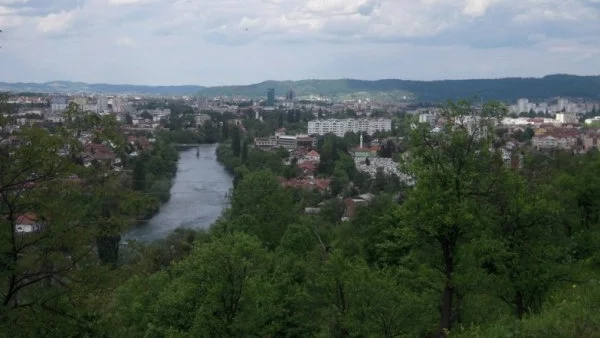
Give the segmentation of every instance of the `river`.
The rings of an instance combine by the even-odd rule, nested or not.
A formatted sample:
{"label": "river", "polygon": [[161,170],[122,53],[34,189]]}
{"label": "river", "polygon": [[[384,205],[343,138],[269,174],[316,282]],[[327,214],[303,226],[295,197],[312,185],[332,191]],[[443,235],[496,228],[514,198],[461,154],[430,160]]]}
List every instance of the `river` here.
{"label": "river", "polygon": [[146,242],[167,237],[172,231],[179,227],[199,229],[205,229],[218,219],[227,203],[227,195],[232,186],[232,178],[217,161],[215,152],[217,145],[207,145],[199,146],[199,156],[196,155],[196,148],[180,151],[177,174],[172,187],[170,200],[162,206],[158,214],[148,221],[141,224],[131,230],[123,236],[123,241],[136,240],[142,242]]}

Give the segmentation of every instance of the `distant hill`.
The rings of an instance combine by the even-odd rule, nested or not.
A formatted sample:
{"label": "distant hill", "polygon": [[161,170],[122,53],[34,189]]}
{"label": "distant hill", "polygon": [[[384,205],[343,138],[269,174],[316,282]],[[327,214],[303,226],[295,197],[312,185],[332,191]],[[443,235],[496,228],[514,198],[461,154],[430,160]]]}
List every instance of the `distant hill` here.
{"label": "distant hill", "polygon": [[312,95],[318,95],[340,97],[349,97],[360,92],[364,96],[380,96],[389,93],[394,93],[396,97],[407,96],[414,100],[422,102],[438,102],[450,99],[467,98],[480,98],[484,100],[492,100],[514,101],[519,98],[524,97],[535,100],[561,96],[586,98],[600,100],[600,76],[549,75],[542,78],[514,78],[458,80],[420,81],[390,79],[371,81],[347,79],[335,80],[270,81],[244,86],[207,87],[199,94],[209,96],[226,95],[230,96],[235,95],[255,97],[265,97],[268,88],[274,88],[277,96],[283,95],[292,88],[298,96]]}
{"label": "distant hill", "polygon": [[374,81],[369,81],[342,79],[337,80],[310,80],[288,81],[267,81],[255,84],[240,86],[230,86],[208,87],[201,91],[199,95],[210,97],[223,95],[230,96],[244,96],[256,98],[262,97],[266,97],[267,90],[271,87],[275,89],[276,96],[285,96],[289,90],[293,90],[297,96],[307,96],[311,95],[338,98],[383,97],[388,97],[393,99],[400,98],[404,96],[410,97],[412,94],[399,86],[381,86],[379,83],[386,80]]}
{"label": "distant hill", "polygon": [[451,99],[469,99],[498,100],[513,102],[522,97],[537,100],[547,99],[560,96],[600,100],[600,76],[580,76],[559,74],[546,76],[541,78],[519,78],[419,81],[388,79],[372,81],[348,79],[328,80],[269,81],[249,85],[209,87],[197,86],[152,86],[132,85],[88,84],[79,82],[59,81],[44,83],[0,83],[0,91],[55,93],[68,93],[87,92],[125,94],[184,95],[196,94],[207,97],[224,96],[244,96],[254,98],[265,98],[268,88],[274,88],[277,96],[284,96],[291,88],[298,97],[312,95],[342,99],[349,98],[374,98],[384,100],[406,99],[419,102],[439,102]]}
{"label": "distant hill", "polygon": [[59,81],[43,83],[10,83],[0,82],[0,91],[23,92],[52,93],[78,93],[82,92],[91,93],[120,94],[136,94],[159,95],[193,95],[205,88],[201,86],[184,85],[178,86],[152,86],[119,84],[89,84],[81,82]]}

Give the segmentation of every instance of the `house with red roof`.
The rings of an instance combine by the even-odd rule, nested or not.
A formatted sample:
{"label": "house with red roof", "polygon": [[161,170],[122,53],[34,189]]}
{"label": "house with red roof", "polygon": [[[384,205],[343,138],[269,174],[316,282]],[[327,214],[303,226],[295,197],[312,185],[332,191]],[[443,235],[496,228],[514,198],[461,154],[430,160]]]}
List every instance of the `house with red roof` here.
{"label": "house with red roof", "polygon": [[287,180],[283,178],[279,178],[280,181],[284,187],[288,187],[297,189],[316,190],[322,192],[327,192],[329,189],[331,180],[329,179],[304,178],[299,178]]}
{"label": "house with red roof", "polygon": [[16,220],[15,225],[14,231],[17,233],[21,233],[25,234],[28,233],[39,232],[42,228],[42,223],[38,219],[37,215],[31,212],[26,213],[18,216]]}
{"label": "house with red roof", "polygon": [[579,130],[572,128],[551,128],[553,129],[542,130],[539,134],[537,133],[531,140],[533,147],[539,150],[550,149],[573,150],[577,147],[579,140],[580,133]]}
{"label": "house with red roof", "polygon": [[302,176],[314,176],[315,172],[316,172],[317,166],[314,162],[307,161],[301,163],[297,165],[298,167],[302,172]]}
{"label": "house with red roof", "polygon": [[305,155],[305,158],[307,161],[316,162],[316,163],[320,162],[320,154],[314,150],[312,150]]}

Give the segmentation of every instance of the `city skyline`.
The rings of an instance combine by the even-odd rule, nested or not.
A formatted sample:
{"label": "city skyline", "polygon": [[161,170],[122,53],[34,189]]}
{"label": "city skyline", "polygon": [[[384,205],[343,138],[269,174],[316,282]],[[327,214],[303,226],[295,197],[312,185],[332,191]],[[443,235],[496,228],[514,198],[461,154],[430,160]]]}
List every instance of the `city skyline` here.
{"label": "city skyline", "polygon": [[46,82],[58,80],[80,81],[90,83],[119,83],[153,85],[241,85],[260,82],[267,79],[282,80],[355,78],[369,80],[388,78],[423,80],[523,77],[537,77],[557,73],[588,75],[600,73],[600,3],[596,0],[528,0],[524,1],[474,0],[455,1],[447,0],[398,1],[384,0],[308,0],[193,1],[189,0],[2,0],[0,4],[0,51],[2,82]]}

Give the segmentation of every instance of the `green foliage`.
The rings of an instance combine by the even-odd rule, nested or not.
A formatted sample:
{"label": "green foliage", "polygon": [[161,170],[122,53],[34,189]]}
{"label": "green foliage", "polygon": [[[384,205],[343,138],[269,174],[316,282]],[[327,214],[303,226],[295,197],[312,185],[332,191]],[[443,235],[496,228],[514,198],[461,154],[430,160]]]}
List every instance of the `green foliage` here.
{"label": "green foliage", "polygon": [[250,172],[238,185],[234,191],[231,200],[232,226],[234,231],[242,231],[256,236],[271,248],[276,247],[279,243],[289,224],[293,223],[295,211],[296,212],[291,193],[283,188],[272,173],[268,171],[258,171],[254,172]]}
{"label": "green foliage", "polygon": [[263,280],[262,273],[266,271],[270,257],[255,238],[246,234],[234,233],[195,247],[189,257],[173,266],[168,273],[158,272],[149,278],[135,277],[118,290],[114,310],[113,325],[119,329],[120,335],[133,334],[137,336],[238,336],[245,332],[259,332],[267,329],[268,322],[261,318],[263,300],[268,300],[268,294],[261,293]]}
{"label": "green foliage", "polygon": [[231,146],[232,152],[235,157],[240,157],[241,153],[241,146],[240,129],[236,127],[234,127],[232,135]]}

